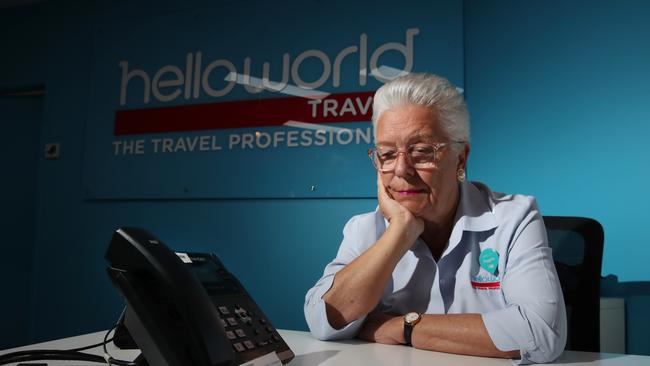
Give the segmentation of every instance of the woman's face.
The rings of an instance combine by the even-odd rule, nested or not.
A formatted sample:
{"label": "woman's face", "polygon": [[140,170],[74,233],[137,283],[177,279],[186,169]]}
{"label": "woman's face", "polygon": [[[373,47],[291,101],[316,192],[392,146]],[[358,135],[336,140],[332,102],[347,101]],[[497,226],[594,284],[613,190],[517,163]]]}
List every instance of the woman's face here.
{"label": "woman's face", "polygon": [[434,167],[416,170],[410,164],[406,154],[398,154],[394,172],[380,172],[382,182],[391,196],[415,215],[431,222],[438,222],[454,215],[459,194],[457,176],[457,172],[459,168],[465,169],[466,159],[470,148],[466,147],[459,153],[454,153],[453,146],[447,135],[441,128],[436,114],[430,109],[418,105],[406,104],[389,109],[382,113],[377,122],[376,145],[390,145],[398,147],[402,151],[406,151],[406,147],[415,143],[446,143],[446,146],[438,150]]}

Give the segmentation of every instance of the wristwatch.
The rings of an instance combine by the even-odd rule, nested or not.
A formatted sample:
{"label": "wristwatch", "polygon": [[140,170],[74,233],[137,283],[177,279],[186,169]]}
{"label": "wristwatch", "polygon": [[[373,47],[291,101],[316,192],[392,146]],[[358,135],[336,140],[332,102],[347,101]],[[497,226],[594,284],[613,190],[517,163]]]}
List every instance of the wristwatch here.
{"label": "wristwatch", "polygon": [[420,322],[421,318],[421,314],[414,312],[410,312],[404,315],[404,334],[405,344],[408,346],[412,346],[411,339],[414,326]]}

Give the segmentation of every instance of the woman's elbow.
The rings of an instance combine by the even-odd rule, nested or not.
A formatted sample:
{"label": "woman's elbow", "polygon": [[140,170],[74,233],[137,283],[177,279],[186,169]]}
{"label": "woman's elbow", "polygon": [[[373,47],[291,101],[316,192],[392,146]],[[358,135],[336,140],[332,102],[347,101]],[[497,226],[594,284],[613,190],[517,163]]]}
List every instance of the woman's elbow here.
{"label": "woman's elbow", "polygon": [[567,332],[566,325],[564,324],[554,331],[545,331],[545,336],[537,337],[534,347],[532,349],[522,352],[522,356],[536,363],[547,363],[555,361],[562,353],[565,348],[567,337]]}

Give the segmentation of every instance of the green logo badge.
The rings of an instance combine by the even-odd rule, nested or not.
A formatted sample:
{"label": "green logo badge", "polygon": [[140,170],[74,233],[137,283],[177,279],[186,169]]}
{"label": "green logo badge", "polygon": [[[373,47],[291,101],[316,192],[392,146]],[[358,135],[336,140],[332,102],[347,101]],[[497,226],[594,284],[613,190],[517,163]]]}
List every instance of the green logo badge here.
{"label": "green logo badge", "polygon": [[499,254],[494,250],[490,248],[483,250],[480,254],[479,259],[479,263],[481,267],[493,275],[495,273],[498,267],[499,258]]}

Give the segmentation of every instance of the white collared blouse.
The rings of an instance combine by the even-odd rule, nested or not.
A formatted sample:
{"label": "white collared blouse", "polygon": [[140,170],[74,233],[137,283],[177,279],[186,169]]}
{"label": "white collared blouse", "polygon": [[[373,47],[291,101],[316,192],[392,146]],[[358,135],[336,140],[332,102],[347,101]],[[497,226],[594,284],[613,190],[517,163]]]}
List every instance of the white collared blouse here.
{"label": "white collared blouse", "polygon": [[[396,314],[403,314],[412,311],[428,314],[480,313],[493,343],[502,351],[521,350],[521,359],[517,363],[540,363],[553,361],[562,353],[566,342],[567,324],[564,302],[542,218],[533,197],[521,195],[507,195],[493,192],[483,184],[475,182],[462,182],[460,186],[461,197],[451,235],[440,259],[436,262],[425,243],[419,237],[397,264],[374,311]],[[330,288],[337,272],[375,243],[389,225],[378,208],[376,211],[352,217],[343,230],[344,237],[335,259],[326,266],[323,275],[307,293],[304,308],[307,323],[313,335],[322,340],[354,338],[366,317],[362,317],[338,330],[332,328],[327,319],[323,296]]]}

